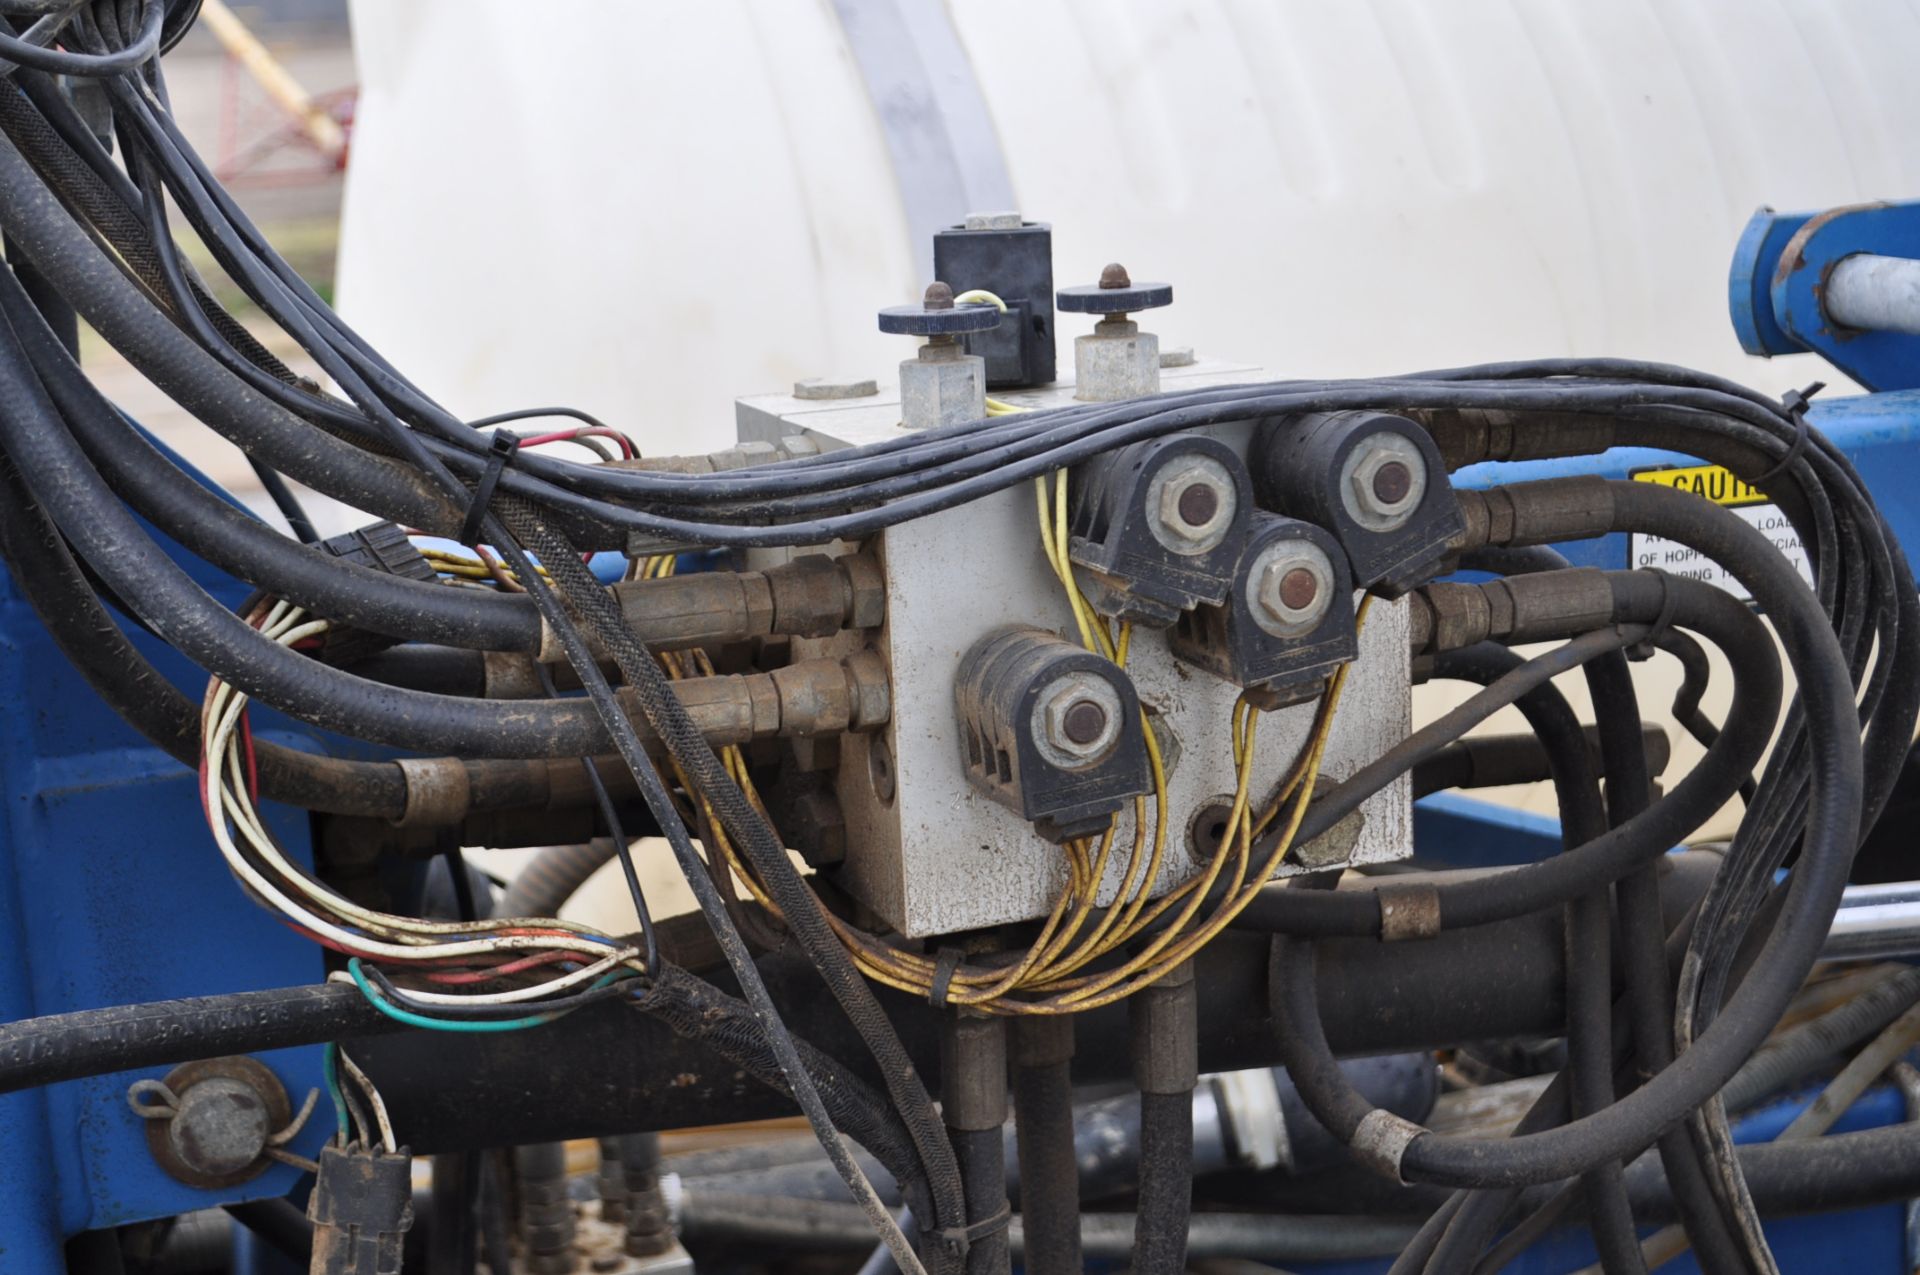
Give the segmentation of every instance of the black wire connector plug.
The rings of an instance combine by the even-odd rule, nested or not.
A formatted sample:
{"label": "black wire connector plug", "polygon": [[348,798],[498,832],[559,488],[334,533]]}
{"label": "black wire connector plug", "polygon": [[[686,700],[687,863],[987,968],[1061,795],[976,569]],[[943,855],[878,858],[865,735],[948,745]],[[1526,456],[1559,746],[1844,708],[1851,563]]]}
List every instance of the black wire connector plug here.
{"label": "black wire connector plug", "polygon": [[410,1157],[404,1147],[396,1154],[387,1154],[376,1148],[327,1146],[320,1154],[317,1181],[308,1205],[308,1216],[315,1225],[312,1267],[313,1275],[401,1275],[403,1237],[413,1221]]}

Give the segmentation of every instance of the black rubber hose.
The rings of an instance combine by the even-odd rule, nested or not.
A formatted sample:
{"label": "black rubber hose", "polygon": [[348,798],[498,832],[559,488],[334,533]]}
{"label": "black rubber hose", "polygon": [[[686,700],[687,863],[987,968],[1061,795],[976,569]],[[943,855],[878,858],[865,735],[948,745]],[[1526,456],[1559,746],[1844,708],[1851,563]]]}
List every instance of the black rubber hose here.
{"label": "black rubber hose", "polygon": [[583,756],[606,751],[609,733],[591,706],[577,701],[532,701],[507,705],[420,693],[383,686],[322,665],[265,638],[210,597],[139,527],[92,470],[9,337],[10,350],[0,353],[0,442],[63,534],[106,581],[183,655],[268,705],[324,729],[386,745],[429,753],[505,757]]}
{"label": "black rubber hose", "polygon": [[223,1210],[237,1222],[283,1255],[302,1263],[311,1261],[314,1226],[301,1209],[286,1199],[264,1199],[224,1205]]}
{"label": "black rubber hose", "polygon": [[[663,964],[659,979],[635,1003],[684,1038],[706,1046],[766,1086],[790,1095],[791,1085],[771,1043],[769,1030],[748,1005],[675,966]],[[837,1128],[876,1157],[893,1176],[915,1217],[930,1217],[932,1206],[929,1183],[914,1143],[884,1097],[800,1037],[792,1040],[804,1067]],[[872,1242],[872,1227],[868,1223],[867,1240]]]}
{"label": "black rubber hose", "polygon": [[1141,1094],[1140,1182],[1131,1269],[1139,1275],[1178,1275],[1186,1269],[1191,1210],[1193,1135],[1191,1092]]}
{"label": "black rubber hose", "polygon": [[405,1031],[368,1004],[354,986],[322,984],[164,1001],[71,1012],[0,1024],[0,1093],[115,1072],[214,1057]]}
{"label": "black rubber hose", "polygon": [[[949,1127],[947,1133],[952,1143],[965,1193],[969,1218],[973,1224],[987,1223],[1008,1209],[1008,1201],[1002,1131],[998,1129],[964,1130]],[[969,1245],[964,1266],[969,1275],[1005,1275],[1009,1268],[1011,1253],[1009,1238],[1004,1228],[974,1238]]]}
{"label": "black rubber hose", "polygon": [[107,402],[29,307],[16,281],[0,277],[0,303],[35,370],[81,446],[116,494],[187,550],[255,586],[328,617],[392,637],[482,650],[539,651],[541,621],[528,598],[452,587],[374,571],[286,539],[184,473]]}
{"label": "black rubber hose", "polygon": [[[20,482],[11,461],[0,454],[0,552],[16,584],[65,657],[109,707],[155,745],[191,769],[198,766],[201,739],[199,708],[158,672],[118,626],[88,586],[62,537]],[[393,763],[350,761],[306,753],[258,739],[255,748],[262,793],[273,799],[324,812],[400,818],[406,807],[406,778]]]}
{"label": "black rubber hose", "polygon": [[1013,1053],[1012,1083],[1021,1207],[1026,1237],[1025,1266],[1035,1275],[1078,1275],[1083,1270],[1079,1228],[1080,1191],[1071,1080],[1072,1019],[1019,1018],[1011,1026]]}
{"label": "black rubber hose", "polygon": [[[1576,1112],[1596,1110],[1613,1101],[1612,979],[1610,910],[1605,887],[1568,905],[1566,948],[1569,1071]],[[1516,701],[1550,762],[1565,846],[1570,850],[1603,833],[1608,825],[1595,764],[1576,714],[1556,688],[1547,683]],[[1621,1180],[1618,1162],[1591,1170],[1582,1179],[1594,1236],[1607,1271],[1634,1270],[1639,1260],[1639,1244]],[[1426,1268],[1433,1273],[1469,1270],[1513,1200],[1511,1191],[1493,1191],[1465,1204]],[[1518,655],[1502,646],[1486,644],[1437,657],[1435,675],[1489,685],[1524,663]],[[1601,658],[1621,659],[1617,652]]]}
{"label": "black rubber hose", "polygon": [[139,291],[71,219],[11,142],[0,138],[0,223],[83,318],[166,394],[242,449],[317,491],[350,499],[390,520],[444,534],[456,532],[462,514],[422,478],[405,467],[325,434],[243,385],[144,298]]}
{"label": "black rubber hose", "polygon": [[[1641,1080],[1658,1073],[1674,1059],[1671,1026],[1673,1006],[1657,865],[1649,864],[1624,876],[1616,887],[1625,992]],[[1586,672],[1607,776],[1607,815],[1614,827],[1640,814],[1652,802],[1651,777],[1638,727],[1639,706],[1626,657],[1616,654],[1588,664]],[[1738,1269],[1739,1254],[1719,1218],[1705,1163],[1683,1130],[1664,1132],[1656,1143],[1692,1246],[1707,1275],[1723,1275]],[[1685,640],[1705,661],[1699,645],[1676,630],[1664,637]]]}
{"label": "black rubber hose", "polygon": [[[1722,563],[1746,568],[1748,586],[1769,612],[1800,680],[1813,748],[1811,793],[1804,847],[1773,936],[1720,1016],[1672,1066],[1614,1106],[1562,1128],[1505,1141],[1420,1134],[1407,1145],[1399,1166],[1407,1179],[1458,1185],[1521,1185],[1571,1177],[1598,1163],[1637,1153],[1719,1089],[1766,1035],[1801,982],[1817,953],[1843,889],[1857,831],[1862,775],[1857,723],[1845,659],[1816,599],[1760,533],[1718,507],[1687,500],[1697,526],[1685,540]],[[1277,1000],[1287,1008],[1290,1030],[1281,1032],[1295,1079],[1323,1122],[1349,1137],[1367,1113],[1367,1104],[1324,1065],[1331,1061],[1313,1000],[1309,957],[1281,965]],[[1641,598],[1638,605],[1664,606],[1663,594]]]}
{"label": "black rubber hose", "polygon": [[[1614,880],[1678,843],[1709,817],[1764,752],[1780,708],[1780,669],[1764,627],[1746,607],[1721,590],[1697,582],[1645,573],[1609,573],[1616,585],[1616,622],[1645,625],[1660,617],[1671,598],[1671,622],[1705,635],[1727,654],[1737,689],[1722,738],[1663,799],[1639,816],[1574,851],[1530,865],[1437,886],[1442,928],[1486,924],[1561,904]],[[1646,636],[1644,630],[1628,635],[1607,631],[1576,639],[1546,654],[1417,732],[1328,791],[1311,805],[1296,840],[1303,842],[1326,830],[1394,777],[1538,683]],[[1380,913],[1374,890],[1318,892],[1271,886],[1262,889],[1235,921],[1235,926],[1310,937],[1363,937],[1378,934]]]}

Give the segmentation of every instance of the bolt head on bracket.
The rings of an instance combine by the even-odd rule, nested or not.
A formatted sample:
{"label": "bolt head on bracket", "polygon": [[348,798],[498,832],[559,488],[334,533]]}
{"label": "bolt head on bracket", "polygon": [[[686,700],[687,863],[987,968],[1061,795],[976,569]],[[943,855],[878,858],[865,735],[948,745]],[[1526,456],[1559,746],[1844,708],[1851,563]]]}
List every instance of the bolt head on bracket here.
{"label": "bolt head on bracket", "polygon": [[265,1155],[270,1134],[289,1125],[292,1110],[284,1086],[270,1069],[247,1055],[187,1062],[170,1071],[161,1084],[178,1099],[172,1116],[148,1115],[145,1130],[151,1154],[170,1177],[194,1187],[217,1189],[238,1185],[262,1174],[273,1163]]}
{"label": "bolt head on bracket", "polygon": [[936,282],[928,288],[922,304],[895,306],[882,309],[878,316],[879,330],[885,333],[926,337],[951,337],[994,329],[1002,319],[999,308],[987,303],[954,304],[952,290],[943,283]]}
{"label": "bolt head on bracket", "polygon": [[1063,312],[1104,315],[1129,313],[1166,306],[1172,303],[1173,291],[1170,284],[1159,282],[1133,282],[1125,270],[1116,263],[1105,268],[1100,283],[1070,287],[1059,290],[1056,296],[1056,307]]}

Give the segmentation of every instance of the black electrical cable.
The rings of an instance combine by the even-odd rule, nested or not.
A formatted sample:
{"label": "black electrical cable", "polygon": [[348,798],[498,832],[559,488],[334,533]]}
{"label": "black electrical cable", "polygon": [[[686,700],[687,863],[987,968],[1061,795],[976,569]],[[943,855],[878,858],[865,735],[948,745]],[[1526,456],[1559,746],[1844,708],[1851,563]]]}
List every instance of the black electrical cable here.
{"label": "black electrical cable", "polygon": [[[582,758],[581,763],[621,868],[643,937],[646,969],[652,971],[658,967],[660,956],[658,938],[650,908],[640,884],[630,845],[612,798],[592,758]],[[559,692],[545,664],[535,663],[535,669],[543,689],[549,698],[559,698]]]}
{"label": "black electrical cable", "polygon": [[[540,510],[508,496],[502,501],[513,535],[492,516],[486,520],[562,641],[587,693],[601,706],[620,748],[748,998],[767,1023],[794,1096],[813,1121],[824,1147],[860,1198],[858,1170],[838,1145],[798,1058],[718,892],[693,849],[684,824],[626,717],[619,709],[585,639],[526,558],[521,543],[551,564],[555,592],[561,591],[637,693],[644,713],[756,868],[789,925],[875,1058],[921,1160],[932,1196],[926,1225],[949,1232],[966,1224],[966,1205],[957,1167],[929,1095],[870,990],[827,925],[817,899],[794,870],[784,851],[695,731],[654,659],[622,620],[615,602],[584,569],[564,538],[545,521]],[[960,1246],[932,1246],[934,1256],[952,1262]],[[883,1238],[888,1237],[892,1218],[873,1218]],[[869,1190],[865,1206],[885,1212]]]}
{"label": "black electrical cable", "polygon": [[37,34],[43,35],[47,44],[57,40],[67,19],[65,14],[49,14],[22,36],[0,29],[0,61],[57,74],[89,78],[116,77],[139,68],[158,54],[165,14],[164,0],[142,0],[141,24],[131,43],[117,51],[101,54],[74,53],[45,47],[32,38]]}

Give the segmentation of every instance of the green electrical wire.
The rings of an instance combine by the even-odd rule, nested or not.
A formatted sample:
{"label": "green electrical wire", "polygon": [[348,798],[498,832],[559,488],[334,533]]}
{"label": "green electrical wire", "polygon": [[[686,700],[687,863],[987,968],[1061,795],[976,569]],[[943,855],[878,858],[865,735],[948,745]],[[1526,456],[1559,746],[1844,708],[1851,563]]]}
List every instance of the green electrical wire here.
{"label": "green electrical wire", "polygon": [[323,1073],[328,1092],[336,1117],[339,1143],[344,1147],[349,1141],[349,1128],[347,1108],[338,1075],[338,1063],[339,1047],[337,1042],[328,1042],[323,1052]]}
{"label": "green electrical wire", "polygon": [[[378,993],[365,976],[360,958],[354,957],[348,961],[348,971],[358,989],[377,1010],[396,1021],[412,1026],[433,1030],[469,1033],[488,1033],[520,1030],[541,1025],[563,1016],[569,1009],[504,1020],[465,1020],[441,1019],[415,1013],[393,1004]],[[611,973],[594,982],[589,990],[597,990],[625,977],[620,973]]]}

